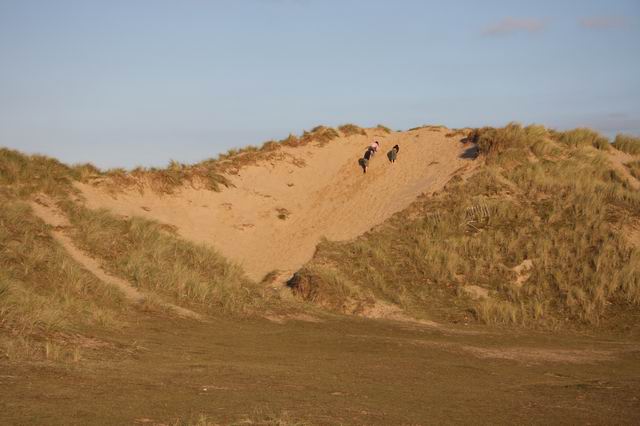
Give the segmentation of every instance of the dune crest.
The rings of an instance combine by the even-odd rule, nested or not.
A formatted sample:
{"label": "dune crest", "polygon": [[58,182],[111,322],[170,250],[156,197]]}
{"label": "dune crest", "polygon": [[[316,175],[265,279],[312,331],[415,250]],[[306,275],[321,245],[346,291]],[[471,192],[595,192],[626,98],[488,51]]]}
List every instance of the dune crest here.
{"label": "dune crest", "polygon": [[[327,144],[311,144],[299,147],[281,147],[285,159],[263,161],[243,167],[238,173],[227,175],[234,187],[217,192],[186,186],[173,194],[159,194],[150,190],[127,189],[114,194],[100,184],[77,184],[89,208],[105,208],[121,215],[146,217],[174,227],[182,237],[215,247],[227,258],[240,264],[251,278],[259,280],[272,270],[294,271],[311,258],[318,242],[324,237],[330,240],[345,240],[357,237],[406,207],[420,195],[440,190],[455,174],[474,169],[472,147],[461,143],[464,133],[456,133],[454,138],[445,128],[427,128],[389,134],[371,128],[366,135],[341,136]],[[373,159],[365,176],[357,161],[373,140],[381,141],[381,151]],[[401,146],[396,164],[389,163],[386,154],[394,144]]]}

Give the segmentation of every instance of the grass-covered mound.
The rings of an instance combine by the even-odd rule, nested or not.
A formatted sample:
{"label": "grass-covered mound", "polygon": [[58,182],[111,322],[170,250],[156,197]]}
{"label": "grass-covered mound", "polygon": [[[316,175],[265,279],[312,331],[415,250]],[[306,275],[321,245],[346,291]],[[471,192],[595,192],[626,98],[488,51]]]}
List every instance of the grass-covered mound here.
{"label": "grass-covered mound", "polygon": [[[123,298],[116,289],[103,283],[76,263],[69,255],[50,235],[48,226],[32,214],[30,207],[23,202],[0,197],[0,305],[0,357],[4,356],[12,360],[47,358],[58,358],[64,352],[53,342],[52,337],[61,333],[73,333],[86,327],[103,327],[114,328],[122,325],[124,308]],[[74,347],[74,357],[79,357]]]}
{"label": "grass-covered mound", "polygon": [[229,262],[212,248],[186,241],[177,237],[172,230],[152,221],[137,217],[126,219],[116,217],[104,210],[90,210],[71,202],[62,204],[72,225],[70,234],[78,246],[102,262],[103,266],[115,275],[122,277],[138,288],[149,291],[177,304],[214,314],[250,315],[264,306],[264,299],[256,284],[250,281],[239,266]]}
{"label": "grass-covered mound", "polygon": [[[257,285],[246,278],[241,268],[229,262],[213,249],[185,241],[159,224],[138,218],[128,219],[120,218],[103,211],[92,211],[76,203],[73,183],[100,172],[92,165],[67,166],[54,159],[39,155],[26,155],[17,151],[1,148],[0,153],[0,357],[15,361],[44,359],[65,361],[82,359],[82,345],[75,342],[91,330],[114,331],[132,322],[138,314],[173,315],[165,308],[164,301],[187,307],[201,313],[239,317],[262,314],[268,309],[277,309],[276,301],[263,295]],[[52,228],[35,215],[29,204],[33,197],[45,193],[61,207],[72,224],[64,231],[85,254],[93,258],[110,273],[127,281],[142,291],[146,297],[141,304],[131,305],[116,288],[104,282],[80,265],[53,237]]]}
{"label": "grass-covered mound", "polygon": [[[640,253],[626,237],[626,232],[640,220],[640,195],[609,163],[604,153],[610,146],[601,144],[604,138],[590,131],[551,132],[540,126],[523,127],[513,124],[501,129],[487,128],[471,132],[468,139],[476,142],[484,164],[475,175],[465,181],[454,178],[440,194],[419,200],[409,209],[396,215],[385,224],[352,242],[325,242],[320,245],[315,256],[291,283],[294,291],[304,298],[335,310],[357,312],[377,300],[395,303],[414,315],[458,320],[471,317],[487,323],[556,326],[569,322],[596,324],[619,315],[632,315],[640,304]],[[468,293],[478,294],[478,289],[489,296],[474,300]]]}

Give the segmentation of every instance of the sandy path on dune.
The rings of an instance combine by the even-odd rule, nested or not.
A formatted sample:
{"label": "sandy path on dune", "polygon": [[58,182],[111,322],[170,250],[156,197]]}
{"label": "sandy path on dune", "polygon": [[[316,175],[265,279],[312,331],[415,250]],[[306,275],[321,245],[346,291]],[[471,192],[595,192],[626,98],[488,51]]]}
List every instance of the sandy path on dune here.
{"label": "sandy path on dune", "polygon": [[[241,264],[251,278],[258,280],[272,270],[294,271],[311,258],[318,242],[324,237],[330,240],[345,240],[357,237],[409,205],[422,193],[431,193],[442,188],[454,174],[473,169],[472,148],[460,142],[462,135],[447,138],[448,129],[422,129],[414,131],[387,134],[377,130],[369,130],[367,136],[358,135],[336,139],[323,146],[313,144],[296,148],[282,148],[288,159],[263,162],[242,168],[238,174],[228,176],[235,186],[218,193],[186,186],[173,195],[161,195],[147,189],[143,194],[134,189],[112,195],[102,185],[78,184],[89,208],[105,208],[123,216],[141,216],[175,226],[181,237],[213,246],[229,259]],[[382,142],[381,151],[371,160],[368,174],[364,175],[357,162],[374,138]],[[396,143],[401,146],[396,164],[389,163],[385,154]],[[288,217],[284,220],[278,218],[278,209],[287,209]]]}
{"label": "sandy path on dune", "polygon": [[640,181],[633,176],[630,172],[626,166],[626,164],[635,161],[635,157],[631,155],[616,149],[610,149],[606,154],[613,167],[628,181],[632,188],[637,190],[640,189]]}
{"label": "sandy path on dune", "polygon": [[[52,231],[52,236],[67,252],[73,259],[85,269],[106,284],[114,286],[119,289],[128,301],[135,304],[144,302],[147,297],[128,282],[104,271],[99,262],[86,254],[75,245],[71,239],[62,230],[71,226],[67,218],[60,210],[56,208],[53,202],[44,196],[38,196],[36,200],[30,203],[32,209],[36,215],[46,223],[54,227]],[[180,316],[197,319],[201,319],[200,315],[188,309],[168,303],[162,302],[161,304],[170,309]]]}

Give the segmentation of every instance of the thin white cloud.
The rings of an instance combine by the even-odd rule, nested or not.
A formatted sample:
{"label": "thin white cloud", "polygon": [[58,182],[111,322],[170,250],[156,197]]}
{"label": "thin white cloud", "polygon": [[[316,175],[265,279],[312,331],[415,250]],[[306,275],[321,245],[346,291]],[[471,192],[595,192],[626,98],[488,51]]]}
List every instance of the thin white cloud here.
{"label": "thin white cloud", "polygon": [[523,32],[534,33],[542,31],[546,27],[546,23],[542,20],[531,18],[516,18],[508,17],[488,27],[483,31],[483,35],[490,36],[495,36],[508,35],[519,32]]}
{"label": "thin white cloud", "polygon": [[628,25],[628,22],[626,18],[619,16],[594,16],[592,17],[583,18],[579,20],[579,24],[584,28],[597,30],[622,28]]}

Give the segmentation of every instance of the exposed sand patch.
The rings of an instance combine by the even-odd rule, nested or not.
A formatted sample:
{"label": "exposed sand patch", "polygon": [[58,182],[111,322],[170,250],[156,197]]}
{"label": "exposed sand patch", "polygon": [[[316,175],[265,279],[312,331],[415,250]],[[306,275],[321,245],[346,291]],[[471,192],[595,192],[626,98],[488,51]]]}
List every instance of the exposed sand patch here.
{"label": "exposed sand patch", "polygon": [[589,363],[607,361],[614,359],[613,353],[608,351],[598,350],[578,350],[556,349],[545,349],[522,347],[500,348],[486,348],[463,345],[459,347],[464,351],[468,352],[480,358],[485,358],[500,359],[527,362],[547,362],[570,363]]}
{"label": "exposed sand patch", "polygon": [[516,280],[514,283],[515,286],[519,288],[523,286],[524,284],[529,278],[531,274],[531,270],[533,267],[533,261],[529,259],[525,259],[523,262],[512,269],[516,274]]}
{"label": "exposed sand patch", "polygon": [[283,324],[289,321],[300,321],[304,322],[319,323],[324,321],[317,317],[308,314],[302,313],[295,314],[284,315],[278,314],[268,314],[263,317],[268,320],[279,324]]}
{"label": "exposed sand patch", "polygon": [[489,291],[486,289],[476,285],[466,285],[462,287],[463,291],[473,299],[477,300],[481,299],[485,299],[489,297]]}
{"label": "exposed sand patch", "polygon": [[[530,364],[551,363],[588,364],[615,360],[622,352],[618,350],[600,349],[601,350],[576,348],[569,349],[553,347],[546,348],[517,346],[509,346],[487,347],[465,344],[457,342],[435,341],[423,339],[408,339],[392,337],[379,337],[380,340],[396,343],[408,343],[414,345],[441,349],[455,353],[465,353],[481,359],[506,360]],[[442,329],[454,334],[481,334],[461,330],[457,333],[455,329]],[[367,335],[350,335],[368,339],[372,337]]]}
{"label": "exposed sand patch", "polygon": [[624,176],[632,187],[637,190],[640,189],[640,181],[633,176],[629,171],[624,165],[638,159],[633,156],[624,152],[620,151],[616,149],[610,149],[607,153],[608,158],[615,169]]}
{"label": "exposed sand patch", "polygon": [[639,225],[635,227],[629,227],[627,230],[626,235],[628,240],[634,247],[639,248],[640,248],[640,225]]}
{"label": "exposed sand patch", "polygon": [[[235,187],[226,189],[219,193],[186,186],[173,195],[161,195],[145,188],[142,192],[132,189],[112,194],[104,184],[78,184],[89,208],[105,208],[123,216],[141,216],[174,226],[181,237],[215,246],[226,258],[241,264],[251,278],[259,280],[272,270],[296,270],[312,257],[317,243],[324,237],[333,240],[346,240],[357,237],[406,207],[423,193],[432,193],[442,188],[455,173],[470,172],[474,167],[473,159],[465,153],[472,148],[459,142],[463,136],[446,138],[447,129],[423,129],[410,132],[389,134],[370,130],[367,136],[358,135],[338,138],[323,146],[309,145],[297,148],[283,147],[284,159],[265,161],[246,167],[228,177]],[[364,175],[357,161],[374,138],[381,141],[381,151],[371,160],[368,174]],[[385,153],[396,143],[401,147],[396,164],[389,164]]]}

